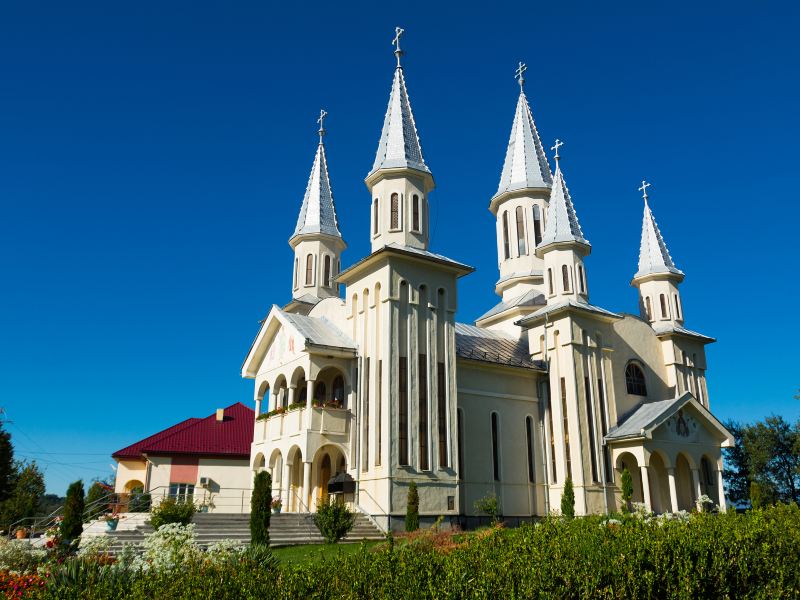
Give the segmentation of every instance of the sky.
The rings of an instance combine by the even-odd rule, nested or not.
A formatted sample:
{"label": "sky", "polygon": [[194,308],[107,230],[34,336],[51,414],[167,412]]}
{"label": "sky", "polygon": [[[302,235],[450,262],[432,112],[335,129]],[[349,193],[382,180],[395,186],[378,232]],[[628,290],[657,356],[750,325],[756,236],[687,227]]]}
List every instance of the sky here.
{"label": "sky", "polygon": [[591,302],[615,311],[637,312],[636,291],[628,285],[637,265],[642,213],[640,181],[649,180],[651,207],[677,265],[687,274],[681,289],[687,326],[719,340],[708,348],[708,384],[712,409],[723,420],[752,421],[773,414],[800,419],[798,351],[797,141],[799,137],[797,13],[774,3],[671,5],[671,13],[633,3],[456,3],[90,2],[29,2],[0,3],[0,402],[19,457],[36,461],[45,472],[48,492],[63,494],[70,480],[109,476],[112,452],[190,416],[202,417],[238,401],[253,405],[252,381],[240,379],[241,363],[269,307],[290,300],[292,256],[289,244],[315,152],[318,110],[328,110],[326,148],[341,231],[347,243],[343,268],[369,253],[369,197],[363,181],[374,160],[394,68],[391,42],[396,25],[404,27],[405,75],[425,157],[438,185],[431,196],[432,249],[478,269],[460,281],[458,319],[469,323],[497,302],[493,289],[498,276],[494,222],[487,205],[496,191],[518,94],[514,73],[519,60],[528,63],[526,90],[544,144],[563,139],[562,168],[592,253],[586,264]]}

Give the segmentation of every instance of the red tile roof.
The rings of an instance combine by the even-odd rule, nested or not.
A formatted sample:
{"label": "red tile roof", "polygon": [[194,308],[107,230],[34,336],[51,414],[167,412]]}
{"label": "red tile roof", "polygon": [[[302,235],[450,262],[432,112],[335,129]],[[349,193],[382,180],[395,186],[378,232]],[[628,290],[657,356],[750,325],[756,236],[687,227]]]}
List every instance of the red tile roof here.
{"label": "red tile roof", "polygon": [[157,455],[185,454],[236,457],[249,457],[254,427],[254,411],[241,403],[236,403],[224,409],[224,417],[222,422],[217,422],[215,413],[205,418],[191,418],[115,452],[112,456],[118,459],[142,458],[142,454]]}

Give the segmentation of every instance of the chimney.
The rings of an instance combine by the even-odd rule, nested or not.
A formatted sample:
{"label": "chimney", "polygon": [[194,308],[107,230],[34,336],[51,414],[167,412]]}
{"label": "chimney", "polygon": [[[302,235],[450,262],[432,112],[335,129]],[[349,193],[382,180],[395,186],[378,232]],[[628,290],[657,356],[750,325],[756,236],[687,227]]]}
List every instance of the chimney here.
{"label": "chimney", "polygon": [[224,409],[219,407],[216,411],[216,421],[221,423],[224,419]]}

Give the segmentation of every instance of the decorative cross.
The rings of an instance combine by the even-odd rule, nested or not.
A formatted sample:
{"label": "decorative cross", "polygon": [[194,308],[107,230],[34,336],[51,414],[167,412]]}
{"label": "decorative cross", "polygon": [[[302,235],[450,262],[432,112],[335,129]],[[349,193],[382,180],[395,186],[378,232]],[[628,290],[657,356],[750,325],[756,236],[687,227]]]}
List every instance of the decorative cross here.
{"label": "decorative cross", "polygon": [[522,62],[519,62],[519,65],[516,71],[515,77],[518,81],[521,89],[524,84],[524,77],[523,75],[527,68],[526,64]]}
{"label": "decorative cross", "polygon": [[325,133],[324,124],[324,120],[328,114],[324,109],[320,109],[320,115],[317,121],[321,127],[318,132],[320,137],[320,142],[322,142],[322,138]]}
{"label": "decorative cross", "polygon": [[553,147],[551,147],[551,150],[555,151],[555,157],[556,161],[558,161],[560,157],[559,156],[559,148],[564,145],[564,142],[559,139],[556,139]]}
{"label": "decorative cross", "polygon": [[647,188],[651,186],[652,184],[647,182],[644,180],[642,180],[642,184],[640,188],[638,188],[643,194],[643,199],[646,201],[648,198],[647,192]]}
{"label": "decorative cross", "polygon": [[401,57],[404,53],[400,48],[400,38],[404,33],[404,29],[396,26],[396,34],[392,42],[395,47],[394,53],[397,59],[397,66],[399,67],[401,66],[400,61]]}

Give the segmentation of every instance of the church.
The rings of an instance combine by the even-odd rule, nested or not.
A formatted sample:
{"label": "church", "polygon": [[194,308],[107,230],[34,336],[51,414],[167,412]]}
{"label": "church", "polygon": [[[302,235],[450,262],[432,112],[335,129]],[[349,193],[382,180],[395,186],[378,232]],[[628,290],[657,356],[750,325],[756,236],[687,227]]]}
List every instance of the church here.
{"label": "church", "polygon": [[388,105],[374,162],[365,182],[368,189],[371,254],[343,267],[344,242],[339,227],[323,141],[325,111],[320,116],[319,141],[290,245],[294,252],[291,302],[272,306],[244,360],[241,375],[254,381],[255,419],[249,469],[269,471],[285,512],[311,512],[328,497],[331,478],[341,482],[345,500],[384,530],[402,528],[410,483],[418,485],[421,519],[465,524],[479,515],[475,501],[494,495],[505,518],[523,520],[558,512],[565,481],[574,483],[576,514],[605,513],[621,509],[620,477],[625,468],[633,475],[634,499],[658,513],[690,509],[704,493],[725,510],[721,449],[732,444],[732,436],[711,412],[706,383],[706,346],[715,339],[686,328],[680,286],[685,274],[674,264],[649,204],[647,183],[642,183],[644,206],[638,267],[630,283],[639,291],[639,306],[629,314],[593,305],[590,300],[590,244],[581,226],[560,160],[557,140],[552,166],[539,135],[524,89],[524,64],[516,71],[520,90],[497,191],[487,204],[495,218],[499,276],[494,289],[500,300],[473,323],[457,322],[458,280],[474,271],[470,266],[430,250],[429,201],[435,187],[432,172],[424,158],[407,88],[398,28],[394,42],[396,62]]}

